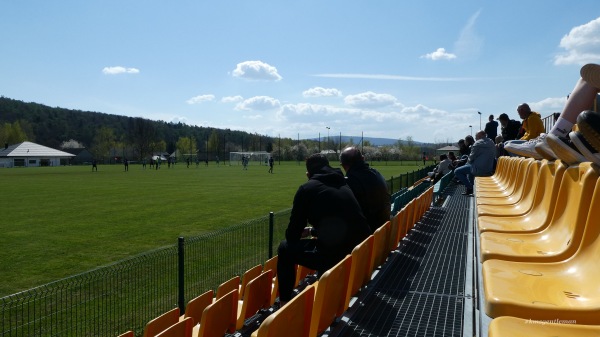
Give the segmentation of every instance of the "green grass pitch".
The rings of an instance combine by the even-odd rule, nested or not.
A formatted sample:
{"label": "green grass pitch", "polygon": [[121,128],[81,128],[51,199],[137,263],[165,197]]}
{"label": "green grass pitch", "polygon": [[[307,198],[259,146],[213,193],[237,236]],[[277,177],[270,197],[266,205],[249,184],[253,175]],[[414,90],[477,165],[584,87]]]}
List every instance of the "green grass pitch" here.
{"label": "green grass pitch", "polygon": [[[182,162],[169,170],[165,164],[160,170],[142,169],[140,165],[131,165],[126,173],[122,165],[99,165],[99,172],[91,172],[91,166],[0,169],[1,210],[0,231],[0,267],[2,277],[0,283],[0,297],[98,267],[155,248],[176,243],[178,236],[193,236],[291,207],[293,196],[298,186],[306,180],[304,163],[289,162],[275,163],[274,174],[267,174],[268,167],[252,163],[246,172],[238,165],[217,166],[212,162],[207,167],[202,164],[197,168],[194,163],[188,169]],[[387,178],[417,169],[417,166],[401,166],[397,163],[374,165]]]}

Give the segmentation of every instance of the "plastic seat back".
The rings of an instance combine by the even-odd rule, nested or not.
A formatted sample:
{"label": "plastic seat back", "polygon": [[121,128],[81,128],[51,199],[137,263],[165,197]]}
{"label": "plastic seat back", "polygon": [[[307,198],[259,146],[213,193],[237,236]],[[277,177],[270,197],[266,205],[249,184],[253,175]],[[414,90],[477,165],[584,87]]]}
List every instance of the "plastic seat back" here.
{"label": "plastic seat back", "polygon": [[222,337],[227,332],[231,333],[235,332],[237,317],[238,293],[237,289],[225,295],[207,307],[205,309],[202,315],[198,337]]}
{"label": "plastic seat back", "polygon": [[578,248],[583,236],[585,225],[590,209],[590,204],[599,175],[597,168],[593,166],[591,162],[584,162],[576,166],[572,166],[566,169],[559,190],[551,222],[548,228],[548,233],[555,238],[557,243],[561,241],[561,246],[555,247],[555,251],[564,251],[563,255],[566,257],[573,255]]}
{"label": "plastic seat back", "polygon": [[179,308],[175,308],[157,317],[146,324],[143,335],[145,337],[155,337],[161,332],[165,330],[179,321],[180,313]]}
{"label": "plastic seat back", "polygon": [[307,267],[301,265],[297,265],[296,277],[295,286],[298,286],[302,280],[308,276],[310,274],[314,274],[316,271]]}
{"label": "plastic seat back", "polygon": [[223,283],[217,288],[216,295],[215,299],[218,300],[219,299],[230,292],[234,290],[238,290],[240,285],[240,276],[236,276]]}
{"label": "plastic seat back", "polygon": [[323,274],[319,280],[316,291],[314,304],[311,319],[310,336],[316,336],[327,328],[333,322],[335,318],[341,316],[348,306],[346,302],[346,297],[352,261],[351,255],[347,255],[344,259]]}
{"label": "plastic seat back", "polygon": [[236,328],[238,330],[242,328],[246,319],[254,315],[261,309],[265,309],[270,306],[272,285],[273,272],[272,270],[268,270],[249,282],[245,290],[243,301],[240,304],[238,301],[238,312]]}
{"label": "plastic seat back", "polygon": [[276,298],[278,294],[278,288],[277,267],[278,257],[276,254],[275,256],[266,261],[264,265],[263,272],[270,270],[274,271],[273,272],[272,287],[271,298],[271,304],[272,306],[275,302]]}
{"label": "plastic seat back", "polygon": [[397,247],[398,243],[397,239],[400,228],[399,229],[399,224],[398,217],[396,216],[401,213],[399,213],[395,216],[394,215],[390,221],[390,232],[388,236],[387,246],[387,250],[390,251],[394,251]]}
{"label": "plastic seat back", "polygon": [[415,205],[414,201],[410,201],[406,206],[407,210],[406,215],[406,229],[405,236],[414,227],[413,216]]}
{"label": "plastic seat back", "polygon": [[250,281],[259,276],[262,272],[263,267],[259,264],[251,268],[245,272],[242,278],[241,282],[242,282],[239,289],[239,298],[242,300],[245,292],[245,288]]}
{"label": "plastic seat back", "polygon": [[310,324],[315,294],[315,288],[312,284],[305,288],[305,289],[277,311],[265,319],[258,329],[251,335],[254,337],[279,337],[283,336],[290,337],[308,337],[310,330]]}
{"label": "plastic seat back", "polygon": [[367,239],[355,247],[351,253],[352,261],[346,302],[349,302],[350,298],[358,292],[361,287],[370,281],[371,274],[371,270],[369,270],[371,261],[371,253],[372,249],[370,243]]}
{"label": "plastic seat back", "polygon": [[406,206],[400,210],[395,217],[396,220],[398,225],[398,230],[396,239],[397,245],[402,239],[406,235],[407,229],[407,208]]}
{"label": "plastic seat back", "polygon": [[600,336],[600,326],[596,325],[570,324],[546,322],[543,324],[532,324],[531,320],[527,319],[505,316],[494,319],[489,326],[489,337],[505,337],[503,336],[518,337],[545,336],[566,336],[589,337],[595,337]]}
{"label": "plastic seat back", "polygon": [[185,309],[184,319],[189,317],[193,319],[193,324],[199,324],[201,320],[202,314],[205,308],[213,302],[213,291],[209,290],[201,295],[189,301]]}
{"label": "plastic seat back", "polygon": [[372,260],[372,264],[375,269],[384,263],[387,257],[388,253],[387,246],[387,242],[388,234],[391,223],[389,220],[388,222],[376,230],[373,235],[374,237],[374,244]]}
{"label": "plastic seat back", "polygon": [[156,336],[158,337],[192,337],[193,325],[193,319],[188,317],[181,321],[173,325]]}

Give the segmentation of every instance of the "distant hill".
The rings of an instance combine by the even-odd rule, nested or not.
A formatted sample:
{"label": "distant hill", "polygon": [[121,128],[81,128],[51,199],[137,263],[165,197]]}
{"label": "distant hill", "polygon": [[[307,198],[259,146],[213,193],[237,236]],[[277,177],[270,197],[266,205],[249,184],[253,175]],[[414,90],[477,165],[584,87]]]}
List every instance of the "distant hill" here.
{"label": "distant hill", "polygon": [[[382,138],[372,137],[364,137],[364,141],[369,141],[371,145],[375,146],[396,145],[399,139]],[[353,144],[360,145],[361,141],[361,136],[343,136],[343,134],[341,138],[343,143],[348,143],[351,139]],[[413,141],[413,145],[418,146],[427,146],[432,144],[417,141]],[[333,142],[339,143],[339,135],[337,136],[331,136]],[[312,138],[309,140],[318,141],[318,138]],[[326,140],[326,137],[322,137],[321,140],[322,141]],[[402,143],[407,144],[406,140],[403,140]]]}

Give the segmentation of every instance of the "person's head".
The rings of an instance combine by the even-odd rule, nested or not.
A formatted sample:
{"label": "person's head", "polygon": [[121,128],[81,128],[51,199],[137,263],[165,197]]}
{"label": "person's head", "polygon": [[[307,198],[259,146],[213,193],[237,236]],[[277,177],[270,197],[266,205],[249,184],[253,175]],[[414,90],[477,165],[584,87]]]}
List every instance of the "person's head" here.
{"label": "person's head", "polygon": [[489,115],[489,120],[491,123],[494,119],[494,115],[492,114],[493,115]]}
{"label": "person's head", "polygon": [[452,151],[451,150],[448,154],[448,158],[453,161],[456,160],[456,157],[454,152]]}
{"label": "person's head", "polygon": [[439,161],[443,161],[449,158],[448,157],[446,154],[445,154],[441,154],[439,158],[441,160]]}
{"label": "person's head", "polygon": [[[468,146],[470,146],[474,144],[475,142],[474,138],[470,135],[467,135],[465,138],[465,144]],[[484,135],[485,137],[485,133],[484,131]],[[481,130],[480,132],[482,132]]]}
{"label": "person's head", "polygon": [[517,111],[521,119],[527,119],[531,113],[531,110],[528,104],[526,103],[522,103],[517,107]]}
{"label": "person's head", "polygon": [[498,144],[500,144],[504,142],[504,140],[502,135],[497,135],[495,139],[495,143]]}
{"label": "person's head", "polygon": [[476,139],[478,140],[483,139],[487,137],[485,131],[481,130],[476,133]]}
{"label": "person's head", "polygon": [[560,116],[560,113],[559,112],[555,112],[554,114],[553,112],[553,118],[554,122],[556,122]]}
{"label": "person's head", "polygon": [[502,113],[498,118],[502,127],[506,127],[508,125],[509,119],[508,115],[506,113]]}
{"label": "person's head", "polygon": [[306,163],[307,175],[309,178],[311,177],[321,169],[324,167],[329,166],[329,161],[323,154],[317,153],[310,156],[306,159]]}
{"label": "person's head", "polygon": [[345,171],[347,171],[355,165],[360,163],[364,163],[364,157],[358,148],[352,146],[344,149],[340,156],[340,162]]}

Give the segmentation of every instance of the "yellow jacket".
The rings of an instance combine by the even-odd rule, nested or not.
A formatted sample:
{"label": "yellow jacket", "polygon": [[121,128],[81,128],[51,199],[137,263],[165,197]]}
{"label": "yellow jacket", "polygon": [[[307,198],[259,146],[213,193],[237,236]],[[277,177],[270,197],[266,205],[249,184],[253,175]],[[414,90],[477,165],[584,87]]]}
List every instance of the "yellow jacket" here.
{"label": "yellow jacket", "polygon": [[524,140],[528,140],[532,139],[537,138],[540,134],[545,132],[545,128],[541,119],[541,115],[539,113],[532,111],[528,117],[528,118],[523,121],[522,127],[525,131],[524,135],[519,139]]}

